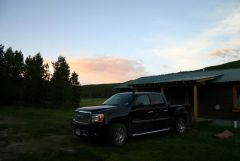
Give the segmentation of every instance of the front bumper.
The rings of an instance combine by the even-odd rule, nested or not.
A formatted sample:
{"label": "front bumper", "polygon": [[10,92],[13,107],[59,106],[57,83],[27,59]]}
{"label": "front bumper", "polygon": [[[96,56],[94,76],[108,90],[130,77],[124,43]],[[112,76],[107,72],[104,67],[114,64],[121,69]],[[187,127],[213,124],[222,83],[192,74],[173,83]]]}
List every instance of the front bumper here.
{"label": "front bumper", "polygon": [[78,136],[94,136],[105,135],[107,134],[107,130],[108,126],[104,124],[83,124],[76,121],[72,120],[73,133]]}

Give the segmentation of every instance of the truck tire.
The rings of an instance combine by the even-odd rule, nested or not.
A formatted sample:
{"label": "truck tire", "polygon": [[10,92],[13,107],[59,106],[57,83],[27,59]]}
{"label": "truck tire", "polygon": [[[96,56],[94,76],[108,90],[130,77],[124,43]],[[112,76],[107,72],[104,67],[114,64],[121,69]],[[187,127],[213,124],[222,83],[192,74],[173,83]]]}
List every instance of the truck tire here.
{"label": "truck tire", "polygon": [[176,119],[175,126],[175,132],[180,135],[184,133],[186,128],[186,122],[184,118],[180,117]]}
{"label": "truck tire", "polygon": [[115,146],[119,146],[123,145],[126,141],[127,137],[127,130],[125,125],[121,123],[112,123],[114,124],[110,125],[109,134],[109,140],[111,144]]}

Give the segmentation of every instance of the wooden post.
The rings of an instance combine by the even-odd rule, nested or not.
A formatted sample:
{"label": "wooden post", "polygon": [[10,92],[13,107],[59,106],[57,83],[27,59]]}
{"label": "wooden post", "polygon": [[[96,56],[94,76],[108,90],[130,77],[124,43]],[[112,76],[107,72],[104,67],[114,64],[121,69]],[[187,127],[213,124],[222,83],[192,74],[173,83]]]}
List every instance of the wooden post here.
{"label": "wooden post", "polygon": [[185,104],[190,104],[189,95],[189,91],[187,87],[185,90]]}
{"label": "wooden post", "polygon": [[164,94],[164,87],[161,87],[161,93]]}
{"label": "wooden post", "polygon": [[194,85],[193,89],[194,87],[193,91],[194,95],[194,106],[193,111],[194,109],[193,114],[193,119],[196,120],[198,116],[198,94],[197,85]]}
{"label": "wooden post", "polygon": [[237,86],[235,85],[233,85],[232,89],[233,87],[232,91],[233,99],[233,104],[232,111],[235,112],[240,112],[239,105],[238,104],[237,91]]}

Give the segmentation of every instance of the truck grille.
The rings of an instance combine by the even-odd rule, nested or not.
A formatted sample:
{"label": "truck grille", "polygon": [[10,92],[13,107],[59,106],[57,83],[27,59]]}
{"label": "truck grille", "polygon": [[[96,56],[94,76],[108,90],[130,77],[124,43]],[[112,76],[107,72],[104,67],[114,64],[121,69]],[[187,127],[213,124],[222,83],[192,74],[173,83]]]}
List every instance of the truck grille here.
{"label": "truck grille", "polygon": [[80,112],[76,112],[76,114],[74,120],[74,121],[85,124],[89,124],[91,119],[91,114],[90,113]]}

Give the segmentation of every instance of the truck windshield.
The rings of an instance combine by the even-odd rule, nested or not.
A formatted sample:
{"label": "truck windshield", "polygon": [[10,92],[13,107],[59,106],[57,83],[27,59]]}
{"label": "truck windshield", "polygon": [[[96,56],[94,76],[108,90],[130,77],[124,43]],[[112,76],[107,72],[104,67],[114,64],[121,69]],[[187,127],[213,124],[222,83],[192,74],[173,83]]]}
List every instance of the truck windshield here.
{"label": "truck windshield", "polygon": [[123,106],[127,106],[131,103],[133,96],[132,94],[116,94],[112,96],[103,103],[104,105],[108,105]]}

